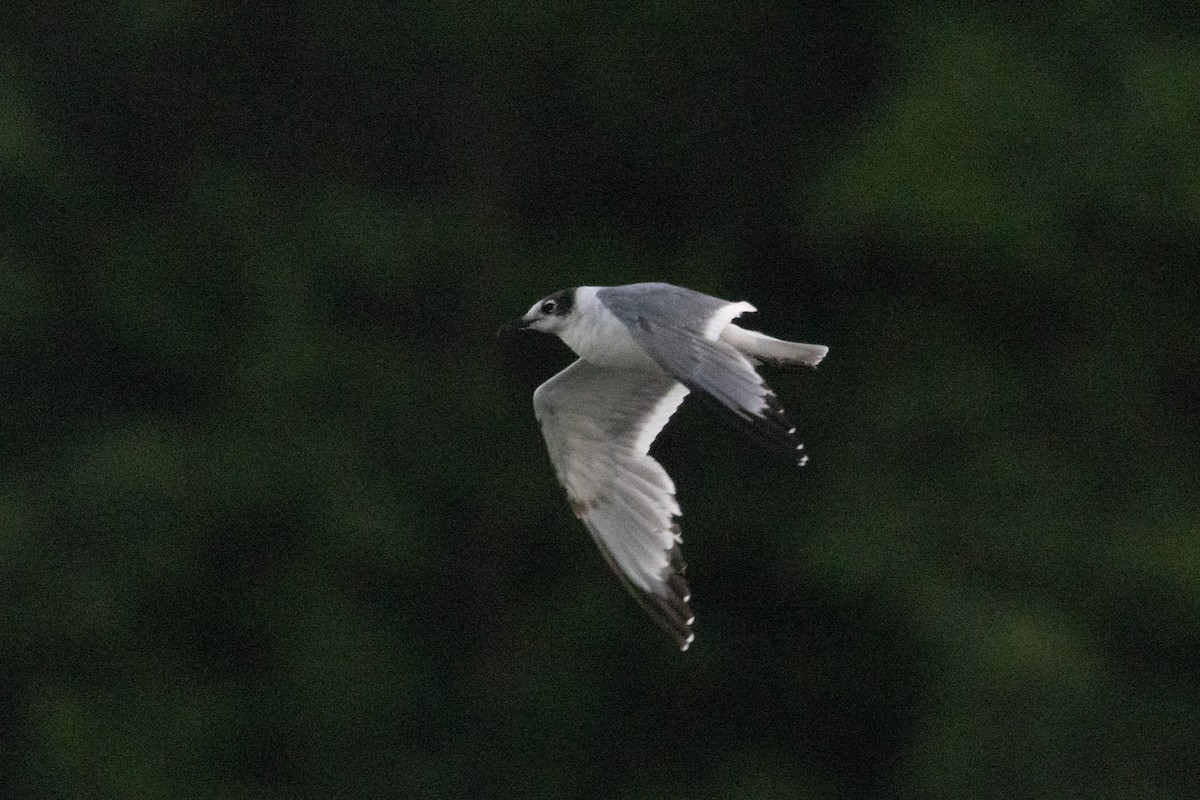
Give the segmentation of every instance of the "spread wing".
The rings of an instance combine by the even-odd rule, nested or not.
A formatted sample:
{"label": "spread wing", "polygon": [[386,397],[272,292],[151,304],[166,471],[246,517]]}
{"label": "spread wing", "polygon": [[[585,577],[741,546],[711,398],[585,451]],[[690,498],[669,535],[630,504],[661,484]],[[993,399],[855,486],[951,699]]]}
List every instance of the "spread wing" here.
{"label": "spread wing", "polygon": [[600,289],[597,297],[627,328],[635,340],[659,365],[689,388],[711,397],[747,423],[752,431],[769,442],[783,447],[802,464],[808,460],[801,453],[803,446],[793,439],[795,428],[788,419],[774,393],[757,372],[750,360],[729,343],[718,338],[733,318],[755,308],[747,303],[732,303],[697,292],[668,284],[646,283]]}
{"label": "spread wing", "polygon": [[674,496],[674,483],[659,463],[648,455],[648,448],[687,394],[689,389],[666,374],[605,368],[578,360],[539,387],[534,395],[534,404],[551,459],[574,513],[583,521],[606,560],[636,599],[684,650],[691,642],[693,616],[689,606],[690,592],[683,576],[680,529],[673,519],[681,513]]}

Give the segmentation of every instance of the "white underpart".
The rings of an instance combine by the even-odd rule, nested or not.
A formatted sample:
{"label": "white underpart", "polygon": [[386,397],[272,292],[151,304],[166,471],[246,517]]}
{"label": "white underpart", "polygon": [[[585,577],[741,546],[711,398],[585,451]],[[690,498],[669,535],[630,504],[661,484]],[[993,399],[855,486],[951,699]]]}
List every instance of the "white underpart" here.
{"label": "white underpart", "polygon": [[636,343],[625,324],[612,314],[597,296],[600,287],[585,287],[577,287],[575,298],[576,313],[572,323],[559,333],[560,338],[582,359],[601,366],[662,371],[641,346]]}

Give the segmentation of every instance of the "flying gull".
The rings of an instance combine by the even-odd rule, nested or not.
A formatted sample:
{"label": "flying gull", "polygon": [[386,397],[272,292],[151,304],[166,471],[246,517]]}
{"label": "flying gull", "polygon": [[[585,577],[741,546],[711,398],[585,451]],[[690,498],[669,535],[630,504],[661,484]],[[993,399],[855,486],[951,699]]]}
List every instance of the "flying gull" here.
{"label": "flying gull", "polygon": [[731,302],[662,282],[610,287],[577,287],[559,291],[535,303],[526,314],[501,330],[527,329],[559,336],[580,358],[537,388],[532,399],[551,460],[574,513],[584,523],[607,562],[646,611],[685,651],[694,638],[689,588],[685,581],[674,483],[659,463],[648,454],[650,446],[690,390],[710,396],[746,423],[762,439],[784,447],[802,466],[808,459],[774,393],[755,370],[761,362],[783,367],[816,366],[827,354],[826,346],[783,341],[732,324],[733,318],[756,309],[747,302]]}

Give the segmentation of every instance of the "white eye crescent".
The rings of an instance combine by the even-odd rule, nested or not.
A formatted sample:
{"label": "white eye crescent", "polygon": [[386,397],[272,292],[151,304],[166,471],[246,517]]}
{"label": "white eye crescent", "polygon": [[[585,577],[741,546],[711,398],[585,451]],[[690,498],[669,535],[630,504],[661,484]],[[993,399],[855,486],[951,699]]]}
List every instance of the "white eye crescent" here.
{"label": "white eye crescent", "polygon": [[557,302],[553,300],[548,300],[542,304],[541,311],[546,314],[554,314],[557,308]]}

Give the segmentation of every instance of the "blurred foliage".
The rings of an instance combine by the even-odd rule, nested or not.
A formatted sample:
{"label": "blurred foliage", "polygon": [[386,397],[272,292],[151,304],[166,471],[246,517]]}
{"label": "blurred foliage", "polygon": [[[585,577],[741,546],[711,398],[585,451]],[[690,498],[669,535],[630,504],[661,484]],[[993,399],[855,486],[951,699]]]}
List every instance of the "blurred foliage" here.
{"label": "blurred foliage", "polygon": [[[840,10],[777,4],[302,4],[289,10],[170,1],[20,8],[0,32],[0,436],[0,794],[6,797],[977,797],[1192,798],[1200,788],[1200,485],[1200,325],[1200,29],[1186,4],[1109,1],[1054,5],[861,4]],[[555,341],[494,339],[496,326],[557,287],[659,279],[757,304],[763,330],[833,347],[816,374],[769,376],[804,430],[814,461],[796,474],[701,404],[686,405],[655,448],[679,485],[697,613],[697,646],[681,657],[627,599],[564,504],[531,414],[530,391],[571,358]]]}

